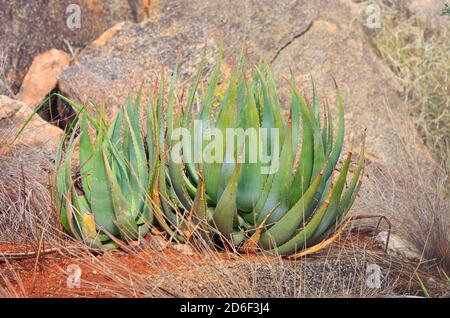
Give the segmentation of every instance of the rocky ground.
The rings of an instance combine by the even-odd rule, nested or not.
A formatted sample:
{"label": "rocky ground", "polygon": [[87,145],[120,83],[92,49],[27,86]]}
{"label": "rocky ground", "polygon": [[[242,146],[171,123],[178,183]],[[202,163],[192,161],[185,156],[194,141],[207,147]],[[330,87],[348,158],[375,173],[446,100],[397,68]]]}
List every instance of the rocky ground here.
{"label": "rocky ground", "polygon": [[[292,69],[306,96],[311,96],[310,76],[317,81],[320,97],[333,105],[335,101],[333,78],[343,93],[346,109],[346,129],[358,137],[367,129],[367,172],[363,187],[353,209],[353,213],[385,216],[389,218],[399,239],[391,242],[402,241],[403,255],[396,248],[390,249],[387,255],[412,259],[418,264],[424,261],[422,252],[402,230],[418,210],[421,214],[427,207],[417,206],[417,201],[427,201],[420,196],[432,192],[430,185],[435,180],[439,166],[416,132],[403,97],[402,82],[376,53],[367,38],[373,32],[366,2],[347,0],[321,1],[291,0],[271,1],[175,0],[133,1],[117,0],[113,1],[81,0],[77,1],[51,1],[47,4],[26,1],[0,2],[0,24],[7,26],[0,30],[0,94],[0,140],[0,170],[6,172],[0,178],[0,224],[11,224],[11,214],[24,192],[37,192],[40,201],[38,219],[42,220],[50,208],[51,162],[60,139],[65,119],[74,112],[62,100],[55,100],[36,117],[17,141],[13,138],[34,108],[51,92],[59,91],[77,102],[106,101],[107,114],[113,114],[127,94],[141,88],[150,89],[161,67],[168,72],[179,62],[183,83],[190,80],[204,53],[209,70],[216,59],[219,43],[223,38],[226,60],[225,73],[243,46],[252,62],[264,60],[270,63],[279,84],[283,102],[287,104],[285,79]],[[416,15],[426,23],[449,27],[446,17],[435,18],[441,6],[432,1],[406,1],[400,1],[411,15]],[[150,271],[141,272],[137,269],[133,274],[140,279],[139,295],[161,295],[175,293],[198,296],[201,290],[207,293],[209,282],[200,288],[191,279],[183,279],[181,290],[153,289],[144,284],[143,275],[150,275]],[[67,256],[67,250],[63,256],[46,256],[43,264],[30,260],[17,262],[20,273],[33,272],[43,276],[57,274],[47,270],[55,263],[60,268],[81,256]],[[47,296],[44,291],[30,289],[29,280],[40,281],[34,276],[24,275],[25,286],[21,287],[8,265],[2,264],[0,280],[5,277],[19,294]],[[312,263],[300,262],[302,276],[292,270],[294,281],[320,273],[328,273],[328,265],[319,258]],[[27,225],[15,224],[13,230],[0,227],[0,241],[11,241],[11,232],[30,232],[39,222],[22,215]],[[80,28],[68,28],[66,8],[71,3],[79,4],[82,11]],[[122,293],[130,288],[129,283],[119,284],[122,276],[113,272],[105,272],[100,284],[105,291],[105,281],[114,283]],[[277,270],[266,270],[264,261],[260,268],[253,268],[259,282],[270,277],[279,277]],[[347,271],[363,273],[367,264],[365,259],[357,270],[348,261],[333,277]],[[361,288],[343,292],[348,283],[343,282],[335,295],[364,296]],[[385,289],[383,295],[408,292],[417,295],[417,289],[411,288],[411,277],[408,288]],[[286,275],[286,286],[278,295],[298,295]],[[189,274],[196,278],[207,262],[203,258]],[[306,295],[331,295],[334,290],[322,291],[319,287]],[[245,286],[253,286],[254,295],[270,295],[253,285],[255,277]],[[367,246],[355,245],[365,258]],[[233,260],[227,260],[227,271],[233,271]],[[13,247],[8,243],[0,251],[5,253]],[[257,266],[259,260],[251,260],[248,266]],[[443,223],[444,233],[448,231],[445,215]],[[381,254],[379,246],[368,250]],[[56,126],[48,124],[48,120],[59,121]],[[357,286],[366,281],[359,276]],[[116,260],[128,257],[114,254]],[[435,275],[435,269],[430,270],[429,275]],[[450,253],[444,246],[443,253]]]}

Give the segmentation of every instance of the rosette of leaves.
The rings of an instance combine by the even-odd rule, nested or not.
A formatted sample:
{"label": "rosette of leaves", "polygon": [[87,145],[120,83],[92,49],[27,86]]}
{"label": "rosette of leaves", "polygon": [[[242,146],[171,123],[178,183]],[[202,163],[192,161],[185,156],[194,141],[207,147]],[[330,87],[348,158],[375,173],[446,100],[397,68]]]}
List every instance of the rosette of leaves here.
{"label": "rosette of leaves", "polygon": [[[109,125],[106,121],[102,107],[96,120],[70,100],[64,99],[79,111],[78,118],[70,136],[63,140],[56,159],[56,175],[55,200],[62,224],[68,233],[93,247],[114,248],[143,237],[152,228],[160,230],[171,238],[183,242],[193,240],[210,245],[233,246],[245,251],[257,249],[271,254],[286,255],[317,244],[328,238],[341,226],[358,193],[364,166],[364,147],[360,152],[353,176],[349,177],[352,149],[340,165],[339,160],[344,144],[344,109],[342,97],[337,89],[337,124],[333,125],[330,107],[326,107],[320,116],[318,95],[313,81],[313,97],[310,104],[301,96],[292,74],[289,85],[291,92],[289,118],[285,120],[274,80],[268,66],[255,67],[253,73],[249,73],[242,55],[236,63],[228,80],[221,79],[222,53],[213,71],[208,85],[200,89],[199,85],[204,69],[203,59],[185,99],[175,96],[177,69],[173,72],[167,94],[164,76],[161,77],[150,97],[144,121],[140,109],[140,95],[132,102],[130,97]],[[223,138],[211,148],[205,138],[213,129]],[[244,139],[226,133],[231,128],[244,132]],[[189,138],[175,139],[175,131],[188,133]],[[227,87],[224,94],[217,94],[220,80],[222,87]],[[254,131],[254,136],[246,138],[245,131]],[[74,169],[74,160],[78,160],[78,167]],[[197,155],[200,161],[192,160]]]}
{"label": "rosette of leaves", "polygon": [[[221,53],[218,63],[213,71],[208,85],[200,93],[199,85],[203,69],[204,61],[195,77],[180,114],[173,114],[175,71],[171,80],[165,119],[161,117],[159,126],[166,126],[166,139],[161,142],[159,170],[157,176],[158,203],[164,216],[165,226],[171,228],[179,240],[201,240],[209,244],[231,245],[242,250],[258,249],[270,254],[287,255],[322,242],[338,229],[356,197],[360,186],[364,163],[364,148],[360,153],[353,175],[349,178],[352,150],[349,151],[338,172],[338,164],[344,142],[344,109],[342,97],[337,89],[337,125],[333,125],[330,108],[325,107],[325,113],[321,119],[318,95],[313,82],[313,98],[309,105],[298,91],[293,75],[290,81],[291,96],[289,120],[284,120],[281,104],[273,77],[268,66],[257,67],[249,76],[242,54],[234,67],[223,98],[217,99],[216,93],[221,74]],[[212,129],[219,130],[223,138],[220,145],[222,149],[213,161],[207,159],[208,142],[203,139]],[[234,142],[231,151],[227,145],[229,141],[226,132],[227,128],[256,129],[256,141],[249,138]],[[189,133],[190,138],[172,139],[175,127]],[[164,81],[160,82],[158,95],[160,108],[164,101]],[[263,172],[265,166],[270,166],[274,161],[278,162],[274,171]],[[198,163],[192,159],[198,149],[202,149],[201,159]],[[262,157],[259,147],[264,147],[270,158],[269,162]],[[273,128],[278,132],[275,143],[271,143]],[[258,128],[265,128],[268,133],[263,135]],[[194,129],[196,119],[201,129]],[[256,152],[257,160],[249,160]],[[199,112],[194,111],[194,104],[198,106]]]}
{"label": "rosette of leaves", "polygon": [[[99,109],[97,119],[90,115],[82,108],[62,96],[58,96],[64,99],[79,111],[71,134],[62,141],[56,159],[55,194],[55,206],[64,229],[71,235],[94,248],[115,248],[145,236],[153,222],[154,216],[150,196],[153,190],[154,177],[158,162],[154,154],[156,146],[152,138],[155,128],[151,117],[146,125],[141,124],[139,105],[140,95],[133,101],[129,98],[110,124],[106,123],[103,106]],[[146,141],[145,136],[151,139]],[[74,162],[78,162],[75,168]]]}

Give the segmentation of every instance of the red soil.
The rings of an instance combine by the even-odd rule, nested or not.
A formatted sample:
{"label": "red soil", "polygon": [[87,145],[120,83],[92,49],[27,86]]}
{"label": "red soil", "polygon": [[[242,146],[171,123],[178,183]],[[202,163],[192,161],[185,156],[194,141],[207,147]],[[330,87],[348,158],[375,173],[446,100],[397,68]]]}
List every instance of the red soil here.
{"label": "red soil", "polygon": [[[184,262],[194,262],[199,264],[203,262],[203,258],[199,254],[185,255],[171,247],[159,252],[146,249],[142,251],[129,253],[118,251],[107,252],[103,255],[91,256],[83,250],[76,256],[56,252],[42,253],[37,261],[35,256],[19,260],[15,259],[0,263],[0,292],[2,285],[2,276],[6,277],[17,296],[38,297],[112,297],[114,293],[104,292],[105,288],[114,282],[109,274],[102,274],[105,268],[109,267],[114,270],[114,274],[128,276],[130,272],[134,275],[143,275],[150,276],[162,271],[169,271],[175,268],[182,268]],[[80,288],[67,288],[68,266],[73,264],[78,265],[82,274]],[[21,246],[16,244],[0,243],[0,255],[14,253],[35,252],[30,246]],[[150,264],[155,260],[155,265]]]}
{"label": "red soil", "polygon": [[[134,291],[129,287],[134,284],[133,277],[142,276],[151,277],[167,271],[177,270],[179,271],[188,270],[192,264],[201,265],[212,261],[207,259],[203,255],[196,253],[186,255],[172,247],[167,248],[160,252],[148,249],[137,252],[127,253],[119,251],[106,252],[102,255],[93,256],[85,252],[73,253],[77,256],[55,252],[41,254],[37,261],[35,256],[25,259],[1,262],[1,255],[6,253],[33,252],[32,247],[15,244],[0,243],[0,297],[2,286],[2,280],[9,282],[8,290],[13,290],[12,296],[39,297],[111,297],[122,295],[133,297],[145,296]],[[67,270],[70,264],[78,265],[82,274],[79,288],[68,288],[67,282],[68,278]],[[369,235],[360,235],[356,238],[352,237],[348,238],[361,247],[380,250]],[[223,253],[215,253],[216,258],[226,261],[233,262],[233,254]],[[123,287],[117,286],[117,278],[129,280]],[[253,260],[259,257],[255,255],[245,255],[246,260]]]}

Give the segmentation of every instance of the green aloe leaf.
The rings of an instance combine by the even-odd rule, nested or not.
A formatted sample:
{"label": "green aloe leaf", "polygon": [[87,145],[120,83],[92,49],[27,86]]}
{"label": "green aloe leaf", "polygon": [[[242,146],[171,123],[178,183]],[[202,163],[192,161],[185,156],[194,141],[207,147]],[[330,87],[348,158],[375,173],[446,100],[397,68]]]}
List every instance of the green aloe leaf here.
{"label": "green aloe leaf", "polygon": [[[261,137],[259,134],[259,117],[258,112],[254,98],[254,93],[251,85],[246,84],[248,92],[245,100],[245,104],[240,106],[242,109],[242,118],[240,121],[239,128],[245,129],[250,129],[255,132],[255,136],[252,137],[257,140],[250,140],[244,136],[244,155],[240,180],[239,179],[237,198],[237,206],[240,211],[245,212],[252,212],[254,209],[257,203],[261,193],[262,184],[261,167],[261,161],[259,156],[260,146],[258,142]],[[241,149],[241,145],[238,145],[238,149]],[[251,148],[254,144],[255,148]]]}
{"label": "green aloe leaf", "polygon": [[235,168],[231,177],[228,185],[220,198],[213,215],[213,220],[216,227],[223,236],[227,239],[232,239],[234,221],[236,216],[237,211],[236,198],[238,186],[239,177],[241,169],[241,165],[239,162],[235,167]]}
{"label": "green aloe leaf", "polygon": [[175,84],[177,79],[178,68],[178,64],[174,70],[171,79],[169,87],[168,97],[167,108],[167,139],[169,142],[169,144],[172,139],[173,123],[173,107],[175,92],[174,93],[175,88]]}
{"label": "green aloe leaf", "polygon": [[[283,255],[287,255],[296,252],[296,251],[305,247],[308,240],[315,231],[326,213],[328,209],[328,199],[317,211],[314,215],[305,226],[304,228],[303,228],[287,242],[281,245],[271,245],[272,247],[268,254]],[[274,249],[273,246],[277,246]]]}
{"label": "green aloe leaf", "polygon": [[[267,214],[271,211],[271,215],[267,221],[267,225],[273,223],[279,220],[285,214],[288,209],[288,195],[291,185],[291,179],[293,164],[292,142],[291,141],[290,134],[287,134],[280,154],[278,160],[279,160],[278,167],[273,178],[271,188],[263,208],[261,211],[256,211],[258,214],[258,224],[260,224],[265,218]],[[273,210],[276,205],[277,207]]]}
{"label": "green aloe leaf", "polygon": [[287,212],[283,216],[280,220],[267,230],[262,233],[260,239],[260,243],[264,248],[268,248],[272,246],[280,246],[289,240],[293,234],[302,224],[312,212],[316,206],[316,202],[314,202],[314,196],[322,184],[323,174],[323,170],[311,184],[308,189],[298,202]]}
{"label": "green aloe leaf", "polygon": [[[266,153],[269,157],[273,154],[272,145],[272,133],[271,128],[277,128],[275,120],[274,108],[272,105],[272,101],[270,97],[268,87],[263,75],[260,70],[256,67],[256,72],[258,79],[258,83],[261,87],[262,100],[261,121],[261,128],[265,129],[267,133],[265,137],[267,137],[263,141],[263,146],[267,149]],[[279,144],[284,143],[280,135]]]}
{"label": "green aloe leaf", "polygon": [[76,219],[78,226],[81,230],[82,240],[89,246],[93,248],[103,248],[103,244],[109,241],[101,242],[99,234],[97,231],[94,217],[92,213],[90,213],[90,207],[88,202],[85,196],[76,194],[74,189],[72,196],[72,200],[75,212],[79,214]]}
{"label": "green aloe leaf", "polygon": [[318,93],[316,88],[316,84],[313,78],[311,76],[311,80],[313,92],[313,113],[315,121],[318,123],[320,122],[319,107],[319,102]]}
{"label": "green aloe leaf", "polygon": [[[190,121],[192,117],[192,108],[194,100],[200,80],[202,74],[204,70],[205,58],[203,57],[201,61],[200,66],[195,76],[194,81],[190,89],[189,94],[187,100],[186,107],[184,110],[184,114],[182,123],[182,127],[190,130]],[[183,138],[183,154],[185,159],[185,163],[190,176],[196,186],[198,182],[198,173],[193,159],[192,144],[190,140]]]}
{"label": "green aloe leaf", "polygon": [[212,106],[216,89],[221,72],[221,68],[223,56],[223,44],[221,40],[219,48],[218,61],[211,76],[210,81],[207,92],[203,100],[202,107],[200,114],[200,119],[202,120],[204,128],[207,128],[210,121],[211,106]]}
{"label": "green aloe leaf", "polygon": [[94,215],[97,226],[101,229],[105,229],[113,235],[118,235],[119,231],[115,223],[115,218],[113,200],[104,160],[103,155],[103,147],[102,143],[98,143],[94,151],[92,158],[92,173],[91,196],[90,200],[92,211]]}
{"label": "green aloe leaf", "polygon": [[299,93],[293,75],[291,78],[291,87],[293,94],[293,102],[297,105],[300,110],[302,123],[302,143],[300,160],[293,181],[290,196],[290,207],[292,207],[304,194],[310,185],[310,182],[312,174],[314,155],[314,142],[313,135],[312,114]]}
{"label": "green aloe leaf", "polygon": [[[293,89],[292,88],[291,101],[291,106],[290,113],[291,125],[292,147],[292,151],[294,155],[296,155],[299,147],[300,131],[300,117],[301,117],[299,101],[297,96]],[[293,73],[291,73],[291,82],[295,87],[295,78]]]}
{"label": "green aloe leaf", "polygon": [[[169,175],[172,182],[172,185],[177,196],[183,206],[187,211],[191,210],[192,205],[192,201],[188,191],[186,187],[186,181],[183,174],[183,164],[181,163],[175,162],[171,156],[169,156],[169,160],[168,167]],[[193,194],[197,192],[195,187],[192,184]]]}
{"label": "green aloe leaf", "polygon": [[267,77],[269,87],[271,95],[273,110],[274,117],[275,127],[278,128],[280,135],[280,145],[284,140],[284,134],[286,130],[286,126],[283,121],[282,114],[282,110],[278,96],[276,88],[275,80],[274,80],[270,69],[268,65],[266,64],[265,66]]}
{"label": "green aloe leaf", "polygon": [[[217,198],[220,198],[223,192],[226,187],[234,169],[237,161],[239,157],[246,154],[242,154],[242,151],[244,144],[239,144],[240,140],[233,133],[233,136],[228,136],[228,128],[239,128],[239,121],[241,121],[240,115],[242,115],[242,111],[238,112],[238,116],[235,116],[235,110],[231,111],[226,119],[231,118],[229,126],[224,125],[225,128],[221,129],[222,134],[223,138],[223,149],[224,159],[221,165],[220,170],[220,177],[218,185],[217,194]],[[241,76],[238,82],[236,89],[236,102],[238,102],[237,98],[242,97],[242,91],[245,86],[244,78]],[[223,111],[219,116],[218,123],[219,125],[219,120],[225,116]],[[230,109],[235,108],[232,103]],[[209,169],[212,166],[208,166]]]}
{"label": "green aloe leaf", "polygon": [[73,235],[68,222],[67,213],[67,199],[68,189],[66,186],[66,179],[65,170],[62,164],[64,161],[63,151],[65,138],[62,138],[61,142],[56,153],[55,168],[57,172],[56,177],[56,193],[55,197],[57,213],[58,213],[60,221],[64,228],[69,234]]}
{"label": "green aloe leaf", "polygon": [[213,245],[211,238],[211,231],[210,227],[208,223],[208,212],[207,201],[203,176],[202,171],[200,166],[199,173],[199,180],[198,189],[195,197],[193,203],[191,212],[193,225],[197,228],[196,231],[199,232],[201,238],[209,245]]}
{"label": "green aloe leaf", "polygon": [[142,136],[139,129],[135,122],[139,121],[136,109],[129,112],[125,111],[125,117],[126,121],[125,130],[130,139],[128,154],[128,162],[129,166],[128,171],[129,171],[128,180],[130,180],[130,192],[129,192],[132,205],[131,210],[136,217],[138,212],[142,209],[145,194],[148,187],[148,178],[149,178],[146,161],[145,150]]}
{"label": "green aloe leaf", "polygon": [[104,165],[111,191],[112,202],[114,210],[115,219],[115,223],[119,230],[122,238],[125,240],[132,240],[137,238],[138,234],[138,228],[135,217],[133,215],[132,211],[130,211],[128,201],[123,195],[120,188],[118,183],[113,173],[109,164],[107,155],[105,149],[103,148]]}
{"label": "green aloe leaf", "polygon": [[[324,171],[323,175],[324,175],[323,181],[317,192],[316,192],[314,200],[315,204],[322,202],[322,198],[329,179],[339,159],[343,145],[344,141],[345,125],[344,114],[344,110],[342,97],[339,91],[337,89],[338,109],[338,128],[335,141],[332,149],[329,156],[328,160],[323,167]],[[314,151],[314,157],[316,161],[316,148]],[[319,154],[324,152],[322,147],[322,150],[318,150]],[[321,139],[319,135],[317,139]]]}
{"label": "green aloe leaf", "polygon": [[[317,242],[321,241],[326,233],[330,226],[338,220],[339,216],[340,208],[339,210],[341,195],[344,187],[352,156],[352,151],[350,151],[345,161],[340,174],[333,189],[330,201],[329,206],[326,213],[320,222],[314,234],[311,238],[311,242]],[[311,244],[308,241],[307,244]]]}
{"label": "green aloe leaf", "polygon": [[80,172],[82,176],[81,182],[83,186],[83,190],[86,196],[90,199],[91,180],[92,166],[92,161],[91,159],[94,153],[94,149],[89,135],[89,130],[87,124],[87,117],[84,113],[81,118],[81,124],[80,128],[81,132],[80,135],[79,148],[79,152]]}
{"label": "green aloe leaf", "polygon": [[[64,162],[63,160],[63,165],[65,180],[66,197],[65,196],[66,202],[67,224],[70,228],[72,233],[76,238],[81,239],[81,230],[79,226],[79,222],[77,222],[79,218],[74,212],[74,208],[72,198],[76,193],[74,186],[74,181],[72,178],[72,161],[73,153],[75,146],[75,133],[76,129],[73,129],[70,138],[68,142]],[[78,125],[75,126],[77,129]]]}
{"label": "green aloe leaf", "polygon": [[360,157],[356,168],[353,174],[351,181],[342,195],[339,205],[339,213],[334,223],[332,223],[327,232],[324,236],[325,237],[329,236],[338,226],[343,218],[351,207],[359,191],[361,184],[361,176],[363,175],[364,163],[364,145],[363,143],[360,153]]}
{"label": "green aloe leaf", "polygon": [[[238,89],[236,82],[240,66],[241,58],[234,68],[230,83],[221,106],[221,109],[216,122],[215,127],[220,130],[223,141],[222,144],[222,156],[213,162],[206,162],[204,157],[203,167],[203,171],[205,178],[205,183],[206,191],[214,201],[218,202],[219,198],[219,185],[221,181],[222,165],[225,157],[227,140],[226,137],[226,129],[233,127],[235,122],[234,117],[235,113],[234,108],[234,104],[236,100]],[[207,146],[204,149],[204,153],[208,153]],[[211,155],[214,150],[213,148]]]}

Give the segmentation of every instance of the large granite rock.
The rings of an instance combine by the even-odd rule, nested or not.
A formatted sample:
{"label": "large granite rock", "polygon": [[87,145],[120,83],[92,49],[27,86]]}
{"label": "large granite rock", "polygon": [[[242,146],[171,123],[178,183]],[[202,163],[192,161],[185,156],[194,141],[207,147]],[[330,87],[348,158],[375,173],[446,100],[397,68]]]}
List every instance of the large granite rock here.
{"label": "large granite rock", "polygon": [[284,1],[274,5],[273,1],[259,1],[255,3],[244,1],[176,1],[159,1],[159,13],[144,23],[138,25],[131,23],[125,23],[115,30],[115,34],[101,45],[95,44],[83,52],[75,65],[61,74],[60,78],[61,88],[74,97],[84,100],[91,98],[98,100],[105,97],[110,99],[111,104],[117,105],[128,92],[139,88],[141,83],[151,84],[155,77],[155,71],[159,71],[162,65],[172,68],[179,60],[182,78],[187,79],[196,69],[207,44],[208,66],[216,60],[219,39],[223,36],[225,44],[225,54],[230,58],[237,55],[241,47],[247,48],[250,56],[256,60],[262,57],[269,60],[275,57],[279,49],[291,42],[294,38],[300,36],[311,24],[318,9],[305,1]]}
{"label": "large granite rock", "polygon": [[151,84],[162,65],[172,68],[179,60],[182,74],[186,79],[193,74],[204,51],[205,42],[207,42],[207,62],[213,64],[217,54],[218,39],[223,36],[228,58],[237,54],[242,46],[248,49],[250,58],[256,62],[261,58],[271,63],[282,87],[287,87],[281,79],[288,74],[290,67],[295,71],[307,95],[309,91],[309,75],[313,76],[318,82],[322,97],[331,99],[335,97],[332,78],[333,76],[343,91],[347,107],[347,118],[350,129],[356,133],[363,128],[368,128],[370,157],[376,160],[391,160],[390,152],[397,146],[390,141],[394,132],[401,131],[390,121],[389,112],[395,113],[404,123],[409,124],[404,105],[399,97],[401,86],[389,69],[380,62],[370,47],[361,37],[360,26],[352,22],[352,12],[345,1],[330,1],[317,3],[308,1],[279,1],[275,7],[272,1],[245,2],[237,1],[195,1],[178,0],[174,1],[160,1],[158,14],[142,24],[125,23],[107,40],[98,45],[88,47],[80,56],[78,62],[59,75],[61,88],[73,98],[83,101],[90,99],[99,101],[108,98],[110,108],[119,105],[128,92],[138,89],[142,83]]}
{"label": "large granite rock", "polygon": [[19,147],[23,145],[35,152],[46,154],[49,159],[53,159],[63,133],[63,131],[45,121],[38,116],[33,117],[26,127],[16,140],[17,135],[31,114],[27,111],[27,105],[22,102],[12,99],[6,96],[0,95],[0,156],[4,156],[14,150],[14,147]]}
{"label": "large granite rock", "polygon": [[[151,1],[135,0],[115,0],[111,1],[89,0],[34,1],[21,0],[17,1],[0,1],[0,56],[2,52],[7,56],[5,74],[8,84],[17,92],[30,64],[35,56],[52,48],[56,48],[69,52],[78,48],[82,48],[118,22],[127,20],[134,21],[145,18],[151,14],[153,9],[150,7]],[[80,9],[79,29],[71,17],[76,12],[73,5],[78,5]]]}
{"label": "large granite rock", "polygon": [[42,53],[35,57],[24,79],[19,92],[16,96],[17,99],[27,105],[27,110],[23,110],[26,112],[31,113],[33,109],[41,103],[44,99],[57,85],[57,75],[63,70],[69,66],[70,56],[62,50],[52,49],[43,53]]}

